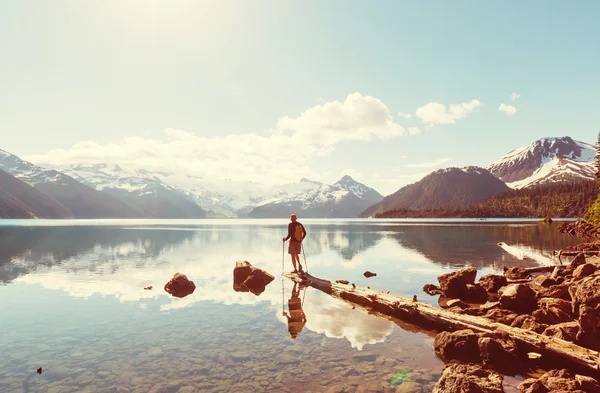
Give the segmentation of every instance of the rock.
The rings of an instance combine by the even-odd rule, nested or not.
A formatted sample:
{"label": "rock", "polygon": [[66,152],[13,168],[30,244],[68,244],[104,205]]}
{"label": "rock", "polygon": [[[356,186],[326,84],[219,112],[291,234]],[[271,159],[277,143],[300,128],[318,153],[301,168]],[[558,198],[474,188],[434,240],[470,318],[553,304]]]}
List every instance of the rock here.
{"label": "rock", "polygon": [[274,280],[274,276],[273,276],[261,269],[255,267],[246,261],[237,261],[233,272],[234,280],[233,289],[237,292],[250,292],[257,296],[261,294],[266,288],[266,286]]}
{"label": "rock", "polygon": [[521,392],[526,393],[547,393],[549,392],[548,388],[543,385],[540,381],[534,378],[529,378],[522,382],[518,387]]}
{"label": "rock", "polygon": [[469,307],[466,303],[459,299],[452,299],[446,302],[446,307],[449,308],[454,307],[458,307],[462,309],[465,309]]}
{"label": "rock", "polygon": [[571,303],[561,299],[546,298],[542,298],[539,302],[540,309],[534,311],[532,315],[541,323],[551,325],[572,321],[573,319],[571,312]]}
{"label": "rock", "polygon": [[550,278],[547,276],[542,274],[534,278],[533,283],[540,286],[541,287],[546,288],[551,287],[551,286],[556,284],[555,280]]}
{"label": "rock", "polygon": [[502,386],[503,377],[499,374],[495,372],[486,370],[481,366],[476,364],[460,364],[454,363],[445,367],[443,371],[442,376],[436,384],[432,393],[469,393],[482,392],[491,393],[504,393]]}
{"label": "rock", "polygon": [[474,281],[477,274],[477,270],[473,268],[470,268],[454,272],[447,273],[438,277],[438,282],[440,283],[440,287],[445,296],[451,298],[462,298],[465,294],[467,290],[467,284],[475,285]]}
{"label": "rock", "polygon": [[550,216],[546,216],[543,220],[540,221],[544,223],[551,224],[553,222],[552,218]]}
{"label": "rock", "polygon": [[440,288],[432,284],[426,284],[425,286],[424,284],[423,290],[425,293],[431,296],[438,295],[443,295],[443,293]]}
{"label": "rock", "polygon": [[539,381],[551,391],[554,390],[573,391],[578,390],[578,385],[576,381],[566,369],[560,370],[552,370],[546,373],[539,378]]}
{"label": "rock", "polygon": [[478,345],[484,366],[489,367],[506,375],[516,375],[525,368],[519,357],[519,351],[516,343],[509,335],[497,334],[482,334],[478,341]]}
{"label": "rock", "polygon": [[531,330],[541,334],[547,327],[547,325],[541,323],[534,317],[530,315],[520,315],[511,323],[510,327],[515,327],[527,330]]}
{"label": "rock", "polygon": [[336,280],[336,283],[339,283],[347,285],[349,284],[349,281],[347,280]]}
{"label": "rock", "polygon": [[261,294],[266,288],[266,286],[274,280],[274,276],[266,272],[261,269],[255,268],[244,282],[243,285],[248,288],[250,292],[257,296]]}
{"label": "rock", "polygon": [[576,375],[575,380],[577,384],[580,389],[587,393],[600,393],[600,385],[597,380],[588,376]]}
{"label": "rock", "polygon": [[231,356],[232,360],[236,362],[244,362],[250,360],[251,360],[251,356],[249,353],[245,352],[235,352],[231,354]]}
{"label": "rock", "polygon": [[362,274],[367,278],[371,278],[370,277],[376,276],[376,273],[370,272],[371,271],[366,271]]}
{"label": "rock", "polygon": [[148,287],[144,287],[144,290],[152,290],[153,286],[146,286]]}
{"label": "rock", "polygon": [[557,298],[569,301],[571,301],[571,296],[569,292],[569,284],[563,284],[559,285],[555,285],[548,288],[543,288],[537,292],[537,298],[546,298],[544,297],[553,298]]}
{"label": "rock", "polygon": [[481,277],[478,282],[481,287],[485,289],[489,293],[497,293],[499,289],[508,284],[507,278],[503,276],[499,275],[490,274]]}
{"label": "rock", "polygon": [[434,340],[434,349],[436,354],[442,361],[447,362],[454,360],[456,360],[468,363],[478,363],[482,360],[479,351],[478,342],[479,336],[469,329],[452,332],[445,331],[438,334]]}
{"label": "rock", "polygon": [[574,270],[575,269],[579,266],[585,264],[586,262],[586,258],[584,253],[580,253],[570,262],[569,267]]}
{"label": "rock", "polygon": [[165,284],[164,290],[168,293],[175,297],[182,298],[187,296],[191,294],[195,291],[196,287],[194,283],[188,279],[186,275],[177,272],[169,282]]}
{"label": "rock", "polygon": [[591,275],[596,272],[597,268],[598,269],[596,265],[590,263],[586,263],[579,266],[575,269],[573,273],[573,277],[575,280],[579,280],[586,277]]}
{"label": "rock", "polygon": [[504,271],[504,274],[507,278],[512,280],[523,279],[529,278],[530,276],[529,272],[525,269],[520,267],[512,267]]}
{"label": "rock", "polygon": [[489,311],[488,311],[485,317],[493,321],[505,324],[510,326],[514,320],[519,316],[515,313],[509,310],[501,309],[494,309]]}
{"label": "rock", "polygon": [[537,303],[536,294],[531,287],[525,284],[511,284],[500,289],[500,303],[503,308],[522,314],[528,314],[537,308]]}
{"label": "rock", "polygon": [[477,303],[482,304],[487,302],[488,298],[488,294],[484,288],[477,284],[466,284],[466,290],[465,295],[460,299],[470,303]]}
{"label": "rock", "polygon": [[550,326],[545,329],[542,334],[547,336],[559,338],[567,341],[574,342],[576,341],[576,338],[580,328],[577,320],[572,322],[567,322]]}
{"label": "rock", "polygon": [[585,347],[596,350],[600,350],[600,339],[599,335],[600,331],[600,311],[597,310],[585,305],[581,305],[579,312],[579,324],[580,328],[576,338],[577,343]]}
{"label": "rock", "polygon": [[[422,387],[420,383],[414,382],[405,382],[395,388],[395,393],[422,393],[424,392]],[[375,390],[374,392],[378,392],[381,390]],[[358,393],[358,390],[355,392]]]}

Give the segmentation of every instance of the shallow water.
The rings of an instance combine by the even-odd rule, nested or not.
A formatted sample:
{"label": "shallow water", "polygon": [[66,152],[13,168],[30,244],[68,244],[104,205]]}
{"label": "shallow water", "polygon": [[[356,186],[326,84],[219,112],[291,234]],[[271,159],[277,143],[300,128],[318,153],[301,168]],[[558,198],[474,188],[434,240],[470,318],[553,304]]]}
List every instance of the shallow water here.
{"label": "shallow water", "polygon": [[[373,316],[310,288],[299,292],[306,322],[296,339],[290,338],[285,312],[293,285],[280,277],[286,220],[112,221],[0,221],[0,392],[183,392],[430,392],[444,367],[432,351],[432,338],[424,334],[405,331],[391,322]],[[581,241],[556,232],[556,224],[549,226],[531,222],[511,222],[468,220],[436,222],[411,220],[302,220],[309,234],[305,242],[305,254],[310,274],[329,279],[346,279],[355,284],[374,288],[436,304],[421,289],[425,283],[435,283],[438,275],[467,266],[477,267],[480,276],[509,266],[553,263],[552,251]],[[232,270],[237,260],[246,260],[277,277],[260,296],[232,291]],[[173,298],[161,288],[177,271],[186,274],[198,287],[192,295],[182,299]],[[497,243],[502,241],[534,258],[524,262],[505,252]],[[519,379],[506,378],[506,391],[513,391]],[[402,383],[392,386],[393,376],[407,371]],[[367,269],[378,274],[368,280],[361,274]],[[287,253],[285,271],[292,270]],[[37,367],[44,367],[41,376],[36,373]],[[152,284],[152,291],[142,289]]]}

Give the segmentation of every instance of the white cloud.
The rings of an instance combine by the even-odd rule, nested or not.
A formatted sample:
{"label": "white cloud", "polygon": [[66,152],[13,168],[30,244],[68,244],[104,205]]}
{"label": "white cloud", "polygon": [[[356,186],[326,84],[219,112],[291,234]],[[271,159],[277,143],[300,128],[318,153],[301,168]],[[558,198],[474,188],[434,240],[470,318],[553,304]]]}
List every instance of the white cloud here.
{"label": "white cloud", "polygon": [[117,164],[126,169],[145,169],[151,171],[164,171],[201,178],[231,179],[237,181],[270,182],[274,184],[289,182],[291,173],[295,177],[306,177],[323,181],[322,173],[316,172],[308,166],[311,157],[326,156],[332,152],[337,144],[343,141],[359,140],[366,141],[375,138],[386,139],[413,134],[394,122],[388,108],[381,100],[356,93],[348,94],[344,102],[333,101],[309,108],[296,117],[283,116],[277,122],[275,131],[263,134],[250,133],[211,137],[200,136],[188,131],[173,129],[164,130],[167,140],[159,136],[127,137],[113,143],[101,144],[95,141],[82,141],[69,148],[53,150],[45,154],[23,157],[37,164],[60,168],[79,163],[104,163]]}
{"label": "white cloud", "polygon": [[439,166],[443,164],[452,160],[452,158],[440,158],[440,159],[430,162],[426,162],[411,164],[407,164],[403,166],[406,168],[430,168]]}
{"label": "white cloud", "polygon": [[451,104],[447,107],[443,104],[432,102],[425,105],[417,109],[416,113],[417,117],[421,118],[425,123],[433,125],[434,124],[453,124],[458,120],[463,118],[468,114],[474,111],[478,107],[483,104],[477,99],[470,100],[472,101],[458,104]]}
{"label": "white cloud", "polygon": [[517,113],[517,109],[514,106],[502,103],[499,107],[499,111],[503,112],[510,116],[511,116]]}
{"label": "white cloud", "polygon": [[374,137],[385,139],[406,135],[406,129],[394,122],[389,109],[381,100],[368,96],[363,96],[359,93],[353,93],[348,95],[344,102],[334,101],[315,106],[304,111],[297,117],[284,116],[278,120],[276,128],[279,132],[291,131],[309,142],[328,146],[333,145],[345,140],[370,140]]}
{"label": "white cloud", "polygon": [[521,96],[520,94],[516,93],[512,93],[511,96],[511,100],[516,100],[520,98]]}
{"label": "white cloud", "polygon": [[407,119],[409,119],[413,116],[412,115],[408,113],[398,112],[397,116]]}

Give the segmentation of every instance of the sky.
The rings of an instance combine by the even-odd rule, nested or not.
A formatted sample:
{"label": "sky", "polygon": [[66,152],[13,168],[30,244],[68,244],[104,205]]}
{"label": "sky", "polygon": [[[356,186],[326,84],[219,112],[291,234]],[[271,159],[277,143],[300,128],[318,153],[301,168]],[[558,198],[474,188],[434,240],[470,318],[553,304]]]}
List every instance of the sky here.
{"label": "sky", "polygon": [[304,177],[332,184],[346,173],[386,195],[434,170],[450,166],[487,165],[512,150],[544,137],[566,136],[592,144],[600,128],[600,23],[600,3],[594,0],[571,2],[550,0],[512,1],[414,1],[302,0],[210,0],[151,0],[53,1],[22,0],[0,2],[0,148],[38,164],[60,167],[82,162],[110,162],[127,168],[166,169],[197,176],[271,183],[295,182]]}

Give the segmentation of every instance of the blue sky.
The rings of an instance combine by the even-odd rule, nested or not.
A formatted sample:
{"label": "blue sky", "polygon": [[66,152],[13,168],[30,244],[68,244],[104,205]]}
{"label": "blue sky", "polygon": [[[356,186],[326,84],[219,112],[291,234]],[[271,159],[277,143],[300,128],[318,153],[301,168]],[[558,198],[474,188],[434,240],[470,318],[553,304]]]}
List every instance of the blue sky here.
{"label": "blue sky", "polygon": [[[0,68],[1,148],[39,163],[60,166],[82,161],[111,161],[127,166],[165,167],[210,176],[278,182],[298,180],[302,175],[331,183],[346,173],[386,194],[439,167],[488,164],[510,151],[544,136],[567,136],[593,143],[600,128],[598,112],[600,105],[600,28],[597,22],[600,6],[598,1],[386,1],[370,2],[346,0],[309,1],[154,1],[108,0],[87,2],[59,0],[48,2],[22,0],[0,2]],[[513,106],[504,112],[498,110],[501,104]]]}

